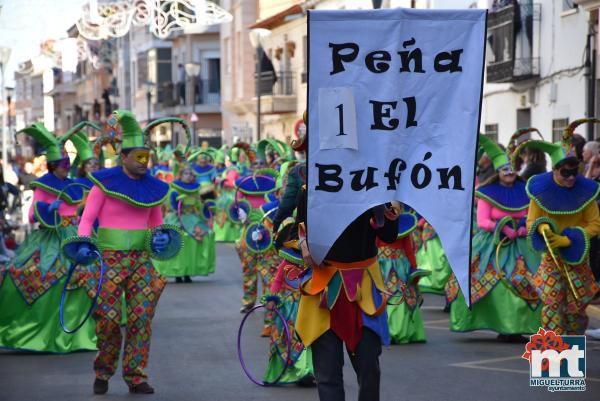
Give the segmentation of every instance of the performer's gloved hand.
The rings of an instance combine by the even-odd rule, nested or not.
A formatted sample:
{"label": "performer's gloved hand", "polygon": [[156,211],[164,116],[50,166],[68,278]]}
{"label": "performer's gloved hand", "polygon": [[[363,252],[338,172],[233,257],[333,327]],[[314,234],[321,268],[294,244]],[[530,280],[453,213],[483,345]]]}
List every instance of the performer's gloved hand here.
{"label": "performer's gloved hand", "polygon": [[238,208],[238,213],[239,219],[243,224],[246,221],[248,216],[244,209],[240,208]]}
{"label": "performer's gloved hand", "polygon": [[549,224],[545,223],[543,223],[539,225],[537,229],[539,234],[548,236],[552,234],[553,234],[553,232]]}
{"label": "performer's gloved hand", "polygon": [[159,253],[165,250],[167,247],[169,243],[170,239],[169,235],[166,232],[162,231],[157,231],[152,238],[152,247],[154,251]]}
{"label": "performer's gloved hand", "polygon": [[517,232],[513,229],[507,225],[505,225],[502,229],[502,233],[504,233],[510,240],[514,240],[517,236]]}
{"label": "performer's gloved hand", "polygon": [[58,209],[63,202],[62,200],[58,199],[54,201],[53,201],[48,208],[48,211],[51,212],[52,212]]}
{"label": "performer's gloved hand", "polygon": [[92,262],[96,257],[96,256],[90,245],[87,243],[83,243],[79,245],[75,259],[76,263],[82,265],[86,265]]}
{"label": "performer's gloved hand", "polygon": [[254,230],[251,235],[252,240],[256,242],[261,241],[263,238],[262,231],[260,230]]}
{"label": "performer's gloved hand", "polygon": [[551,234],[553,235],[548,236],[548,241],[550,245],[553,249],[567,247],[571,245],[571,241],[567,236],[563,236],[555,234]]}
{"label": "performer's gloved hand", "polygon": [[517,231],[517,236],[519,237],[523,237],[527,236],[528,232],[527,227],[525,226],[521,226]]}

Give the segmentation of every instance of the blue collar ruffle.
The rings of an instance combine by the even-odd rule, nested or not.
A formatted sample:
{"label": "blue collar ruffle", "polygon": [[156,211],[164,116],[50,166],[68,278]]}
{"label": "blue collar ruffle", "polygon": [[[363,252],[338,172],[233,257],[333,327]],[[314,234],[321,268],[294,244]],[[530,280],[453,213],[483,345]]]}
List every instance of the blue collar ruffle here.
{"label": "blue collar ruffle", "polygon": [[168,184],[154,177],[148,172],[140,179],[132,179],[124,173],[121,165],[113,168],[98,171],[91,174],[91,179],[95,185],[98,185],[106,195],[122,200],[134,206],[147,208],[162,204],[166,198],[169,188]]}
{"label": "blue collar ruffle", "polygon": [[87,191],[91,190],[91,189],[94,184],[87,176],[83,177],[79,177],[75,179],[75,183],[76,182],[85,186]]}
{"label": "blue collar ruffle", "polygon": [[187,194],[192,194],[198,192],[200,188],[200,183],[193,181],[195,182],[189,183],[183,183],[185,182],[178,180],[176,180],[171,183],[171,185],[176,191]]}
{"label": "blue collar ruffle", "polygon": [[480,187],[476,190],[476,196],[490,203],[494,206],[504,211],[518,211],[525,210],[528,206],[530,201],[525,188],[525,183],[520,180],[515,180],[514,185],[511,187],[504,186],[497,182]]}
{"label": "blue collar ruffle", "polygon": [[528,181],[526,187],[527,195],[537,203],[540,208],[548,213],[555,214],[574,214],[579,212],[596,199],[600,191],[600,187],[597,182],[586,178],[580,175],[577,176],[575,184],[572,188],[561,187],[554,181],[552,172],[548,172],[532,176]]}
{"label": "blue collar ruffle", "polygon": [[273,191],[276,187],[276,180],[272,177],[268,176],[258,175],[253,177],[249,176],[238,179],[235,184],[239,189],[242,193],[251,195],[256,194],[264,194],[268,192]]}
{"label": "blue collar ruffle", "polygon": [[192,163],[191,165],[196,175],[209,175],[213,173],[215,169],[213,165],[211,165],[201,166],[196,163]]}
{"label": "blue collar ruffle", "polygon": [[34,181],[29,185],[33,188],[39,188],[55,195],[61,195],[61,199],[70,204],[77,204],[83,200],[83,188],[79,185],[69,185],[75,183],[75,181],[69,178],[62,180],[57,177],[52,173],[48,173]]}

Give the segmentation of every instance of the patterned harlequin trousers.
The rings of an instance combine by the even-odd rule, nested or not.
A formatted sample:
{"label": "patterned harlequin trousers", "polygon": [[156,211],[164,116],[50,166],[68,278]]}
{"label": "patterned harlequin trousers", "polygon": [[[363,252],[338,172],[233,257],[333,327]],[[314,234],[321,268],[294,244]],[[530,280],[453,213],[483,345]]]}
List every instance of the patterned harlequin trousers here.
{"label": "patterned harlequin trousers", "polygon": [[584,335],[589,319],[585,310],[590,301],[598,290],[598,286],[594,282],[591,270],[587,261],[578,265],[569,265],[563,262],[563,266],[567,269],[575,290],[578,295],[578,300],[574,295],[567,278],[563,276],[550,255],[544,254],[541,264],[535,277],[536,285],[542,305],[541,320],[543,327],[547,330],[552,330],[559,335]]}
{"label": "patterned harlequin trousers", "polygon": [[248,250],[245,244],[240,241],[235,246],[242,265],[243,293],[242,301],[243,305],[255,304],[257,299],[258,285],[258,278],[261,277],[262,289],[263,294],[267,290],[272,279],[276,273],[278,265],[281,261],[276,250],[272,248],[262,253],[254,253]]}
{"label": "patterned harlequin trousers", "polygon": [[122,365],[124,381],[129,385],[137,385],[147,380],[144,370],[148,363],[151,332],[151,324],[155,309],[166,282],[154,268],[148,254],[141,251],[102,251],[105,264],[105,275],[98,306],[94,314],[97,319],[96,330],[98,352],[94,362],[94,367],[97,378],[107,380],[114,374],[117,368],[122,341],[122,335],[120,327],[122,293],[125,293],[127,324],[125,330],[125,341]]}

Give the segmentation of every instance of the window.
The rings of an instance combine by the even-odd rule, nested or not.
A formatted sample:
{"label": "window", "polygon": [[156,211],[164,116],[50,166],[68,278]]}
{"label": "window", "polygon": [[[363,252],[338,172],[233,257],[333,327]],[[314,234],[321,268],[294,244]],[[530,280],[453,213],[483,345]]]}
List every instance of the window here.
{"label": "window", "polygon": [[498,124],[486,124],[485,127],[485,135],[495,142],[498,142]]}
{"label": "window", "polygon": [[216,58],[210,58],[212,59],[207,59],[208,63],[208,89],[209,93],[220,93],[220,59]]}
{"label": "window", "polygon": [[562,133],[564,129],[568,126],[569,122],[569,118],[565,118],[563,119],[553,119],[552,122],[552,142],[556,142],[561,140]]}

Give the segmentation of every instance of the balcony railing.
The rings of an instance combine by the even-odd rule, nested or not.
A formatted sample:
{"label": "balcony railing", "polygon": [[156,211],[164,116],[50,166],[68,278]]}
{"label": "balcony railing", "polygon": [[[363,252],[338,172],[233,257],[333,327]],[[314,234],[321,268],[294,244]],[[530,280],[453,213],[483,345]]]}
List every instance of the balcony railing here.
{"label": "balcony railing", "polygon": [[221,101],[220,88],[220,80],[199,79],[194,82],[192,81],[176,83],[172,82],[165,82],[158,90],[158,103],[166,107],[171,107],[181,105],[191,105],[193,101],[197,105],[219,105]]}
{"label": "balcony railing", "polygon": [[278,72],[265,72],[261,74],[261,81],[260,83],[261,95],[284,96],[292,96],[296,95],[295,78],[295,74],[291,71],[282,71]]}
{"label": "balcony railing", "polygon": [[533,56],[540,53],[533,46],[539,46],[539,40],[534,40],[534,37],[539,35],[540,30],[541,4],[515,5],[511,5],[490,11],[488,19],[488,28],[487,41],[488,51],[487,82],[492,83],[514,82],[539,76],[539,58]]}

